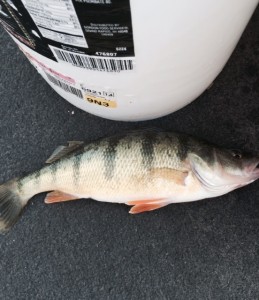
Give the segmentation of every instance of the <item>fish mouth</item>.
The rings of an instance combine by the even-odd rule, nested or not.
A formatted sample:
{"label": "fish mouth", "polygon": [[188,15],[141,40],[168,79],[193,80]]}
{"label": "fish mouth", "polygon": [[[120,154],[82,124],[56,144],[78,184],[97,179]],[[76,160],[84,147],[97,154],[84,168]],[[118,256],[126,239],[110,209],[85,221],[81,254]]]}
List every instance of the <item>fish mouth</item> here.
{"label": "fish mouth", "polygon": [[253,167],[255,172],[258,172],[259,170],[259,161],[257,161],[255,162]]}
{"label": "fish mouth", "polygon": [[255,173],[259,174],[259,162],[257,162],[253,171],[253,173]]}
{"label": "fish mouth", "polygon": [[246,169],[247,175],[248,173],[248,177],[250,177],[255,180],[259,178],[259,160],[256,161],[251,164]]}

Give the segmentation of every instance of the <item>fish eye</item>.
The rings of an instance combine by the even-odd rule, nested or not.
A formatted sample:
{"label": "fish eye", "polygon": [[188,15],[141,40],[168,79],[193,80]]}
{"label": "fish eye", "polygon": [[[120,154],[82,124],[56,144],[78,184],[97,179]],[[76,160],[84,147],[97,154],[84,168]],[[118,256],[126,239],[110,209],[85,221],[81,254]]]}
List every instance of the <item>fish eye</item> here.
{"label": "fish eye", "polygon": [[232,155],[235,159],[241,159],[242,158],[242,154],[238,151],[234,150],[233,149],[231,153]]}

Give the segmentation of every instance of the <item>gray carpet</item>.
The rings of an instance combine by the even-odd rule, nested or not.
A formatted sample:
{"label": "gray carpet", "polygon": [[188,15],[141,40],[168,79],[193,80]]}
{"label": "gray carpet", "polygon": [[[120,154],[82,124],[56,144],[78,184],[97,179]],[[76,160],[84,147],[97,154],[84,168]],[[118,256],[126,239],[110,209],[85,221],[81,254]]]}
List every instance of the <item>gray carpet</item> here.
{"label": "gray carpet", "polygon": [[[259,181],[246,187],[218,198],[187,204],[175,204],[153,212],[134,216],[128,215],[128,206],[113,204],[106,204],[90,200],[82,200],[52,205],[43,204],[44,195],[35,196],[27,207],[21,219],[9,233],[0,237],[0,299],[185,299],[259,299]],[[0,182],[39,168],[57,146],[69,140],[91,140],[125,130],[152,126],[181,131],[206,139],[225,147],[238,148],[259,153],[259,11],[258,8],[230,60],[212,87],[195,101],[183,109],[166,117],[147,122],[131,123],[115,122],[99,118],[77,109],[58,96],[37,73],[5,32],[0,28],[0,150]]]}

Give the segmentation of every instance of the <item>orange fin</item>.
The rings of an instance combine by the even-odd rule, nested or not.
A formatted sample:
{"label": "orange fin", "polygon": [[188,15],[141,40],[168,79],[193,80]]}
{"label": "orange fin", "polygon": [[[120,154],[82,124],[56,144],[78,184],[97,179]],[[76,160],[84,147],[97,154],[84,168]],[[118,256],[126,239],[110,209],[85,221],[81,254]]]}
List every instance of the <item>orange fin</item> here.
{"label": "orange fin", "polygon": [[156,204],[159,203],[164,202],[164,199],[154,199],[148,200],[148,199],[146,200],[135,200],[129,201],[125,204],[132,206],[137,205],[152,204]]}
{"label": "orange fin", "polygon": [[72,195],[68,194],[58,191],[55,191],[48,193],[44,201],[46,204],[60,202],[74,200],[80,199],[79,198]]}
{"label": "orange fin", "polygon": [[134,205],[129,212],[131,214],[135,214],[153,210],[161,208],[169,204],[167,201],[166,203],[164,199],[155,199],[153,200],[140,200],[130,201],[126,203],[129,205]]}

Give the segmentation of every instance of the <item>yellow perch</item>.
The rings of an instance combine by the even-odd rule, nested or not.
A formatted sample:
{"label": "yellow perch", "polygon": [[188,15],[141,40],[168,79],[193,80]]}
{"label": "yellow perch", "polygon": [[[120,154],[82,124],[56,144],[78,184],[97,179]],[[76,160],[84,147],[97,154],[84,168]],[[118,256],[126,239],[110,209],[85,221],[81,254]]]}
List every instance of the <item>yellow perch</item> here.
{"label": "yellow perch", "polygon": [[119,203],[123,203],[132,206],[130,213],[134,214],[160,208],[171,203],[192,201],[219,196],[252,182],[259,178],[259,158],[233,151],[220,148],[208,143],[183,134],[150,130],[144,130],[102,139],[88,144],[81,142],[69,142],[67,146],[60,146],[47,161],[47,165],[41,169],[27,176],[10,181],[0,186],[0,231],[3,232],[10,228],[16,221],[30,198],[39,193],[48,192],[45,202],[50,203],[87,198],[91,198],[99,201]]}

